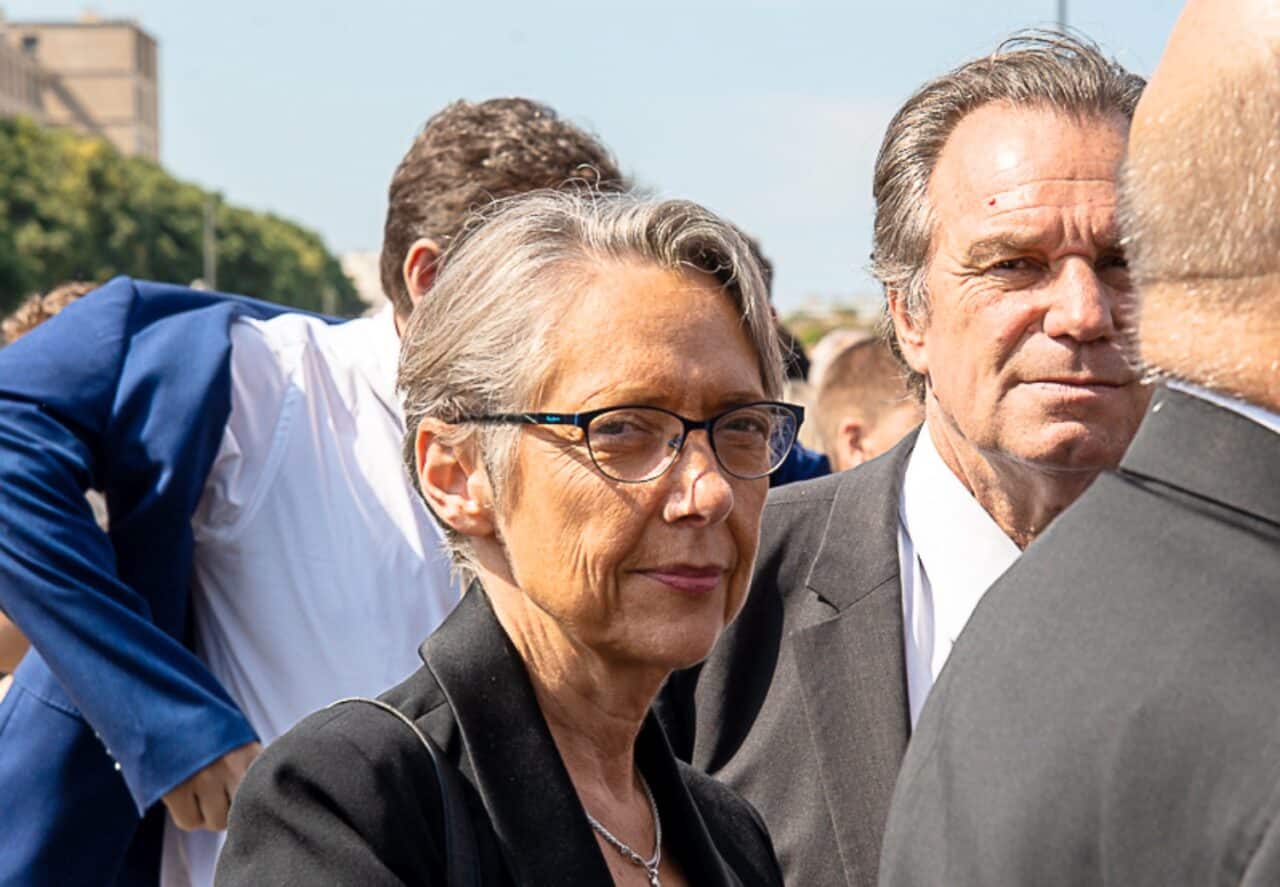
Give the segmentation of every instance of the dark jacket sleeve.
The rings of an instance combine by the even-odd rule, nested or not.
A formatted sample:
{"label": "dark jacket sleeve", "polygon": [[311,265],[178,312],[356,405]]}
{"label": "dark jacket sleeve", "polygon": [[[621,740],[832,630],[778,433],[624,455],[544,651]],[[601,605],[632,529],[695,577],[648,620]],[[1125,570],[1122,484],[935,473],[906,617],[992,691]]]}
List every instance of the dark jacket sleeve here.
{"label": "dark jacket sleeve", "polygon": [[251,767],[232,804],[227,842],[220,856],[216,876],[217,887],[337,884],[371,887],[444,884],[443,859],[436,836],[441,814],[440,794],[426,754],[408,727],[371,707],[346,707],[314,714],[270,746]]}
{"label": "dark jacket sleeve", "polygon": [[[0,606],[32,641],[63,689],[118,763],[138,810],[145,810],[176,785],[228,751],[255,738],[251,727],[205,666],[183,645],[193,548],[190,522],[229,413],[229,324],[238,315],[268,316],[280,310],[246,300],[118,278],[86,297],[0,353]],[[110,538],[98,529],[83,493],[91,486],[105,491],[110,513]]]}

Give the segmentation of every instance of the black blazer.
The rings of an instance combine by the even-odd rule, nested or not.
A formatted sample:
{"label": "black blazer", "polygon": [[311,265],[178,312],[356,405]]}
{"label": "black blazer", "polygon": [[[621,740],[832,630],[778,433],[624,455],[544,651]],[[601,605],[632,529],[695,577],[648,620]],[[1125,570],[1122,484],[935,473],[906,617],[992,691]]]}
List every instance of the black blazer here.
{"label": "black blazer", "polygon": [[[441,798],[428,755],[407,726],[372,706],[349,705],[313,714],[271,745],[250,769],[232,805],[228,838],[217,868],[218,885],[426,885],[443,883]],[[606,863],[538,706],[523,663],[500,626],[483,591],[476,586],[420,649],[426,666],[382,697],[413,719],[459,769],[477,835],[485,885],[612,885]],[[636,743],[637,763],[653,793],[661,815],[666,848],[694,885],[774,885],[782,883],[767,833],[755,810],[723,786],[676,761],[657,722],[650,716]]]}
{"label": "black blazer", "polygon": [[773,838],[787,883],[800,887],[838,885],[869,887],[875,883],[882,833],[895,778],[907,744],[909,728],[898,546],[898,503],[903,473],[918,430],[883,456],[850,471],[773,490],[763,515],[761,544],[751,591],[743,611],[702,667],[672,676],[657,706],[678,755],[733,787],[761,812]]}
{"label": "black blazer", "polygon": [[925,707],[896,791],[885,843],[883,885],[1140,885],[1280,884],[1280,435],[1228,410],[1178,391],[1159,390],[1118,472],[1104,475],[1036,541],[984,597],[967,625]]}

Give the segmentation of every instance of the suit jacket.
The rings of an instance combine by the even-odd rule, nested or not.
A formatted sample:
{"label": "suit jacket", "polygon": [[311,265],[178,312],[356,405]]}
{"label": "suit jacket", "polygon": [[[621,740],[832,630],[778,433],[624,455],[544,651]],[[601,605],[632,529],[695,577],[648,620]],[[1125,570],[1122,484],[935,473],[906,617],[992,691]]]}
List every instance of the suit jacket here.
{"label": "suit jacket", "polygon": [[987,593],[962,634],[922,714],[893,802],[884,853],[883,885],[1272,885],[1280,883],[1280,435],[1248,419],[1184,392],[1159,389],[1119,472],[1102,476]]}
{"label": "suit jacket", "polygon": [[[232,807],[229,834],[217,870],[218,885],[305,884],[399,885],[444,883],[440,794],[429,757],[406,725],[374,707],[347,705],[315,713],[269,747],[249,771]],[[482,589],[475,585],[420,651],[426,666],[384,696],[442,748],[461,774],[470,817],[477,833],[484,885],[612,885],[607,865],[541,713],[524,665],[496,618]],[[691,884],[705,885],[781,885],[781,878],[764,825],[751,807],[715,781],[676,761],[657,722],[650,716],[637,741],[635,758],[658,803],[667,852],[678,860]]]}
{"label": "suit jacket", "polygon": [[[0,884],[110,883],[120,869],[141,814],[177,784],[226,752],[256,738],[248,723],[207,669],[184,644],[193,544],[189,520],[199,499],[229,413],[229,325],[238,316],[269,318],[283,309],[239,297],[116,278],[0,353],[0,606],[33,642],[0,709],[0,798],[12,799],[0,861]],[[91,486],[105,491],[110,510],[110,537],[98,528],[83,493]],[[157,844],[122,881],[155,882]]]}
{"label": "suit jacket", "polygon": [[679,755],[737,790],[760,810],[772,835],[788,885],[871,885],[875,882],[883,823],[909,730],[898,548],[898,504],[905,465],[918,432],[913,432],[890,452],[850,471],[772,491],[764,513],[755,577],[744,609],[703,666],[671,677],[658,708]]}

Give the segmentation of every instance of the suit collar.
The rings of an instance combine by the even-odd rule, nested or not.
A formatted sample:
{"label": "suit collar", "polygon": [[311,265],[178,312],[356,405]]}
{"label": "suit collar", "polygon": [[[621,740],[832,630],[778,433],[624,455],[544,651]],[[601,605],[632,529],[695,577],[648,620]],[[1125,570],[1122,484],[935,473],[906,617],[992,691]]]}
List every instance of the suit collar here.
{"label": "suit collar", "polygon": [[[447,620],[419,649],[453,713],[477,791],[488,814],[508,867],[519,884],[609,884],[611,875],[539,707],[524,664],[501,627],[482,588],[474,583]],[[665,736],[651,714],[636,741],[636,760],[656,799],[663,819],[666,842],[692,883],[737,887],[738,883],[715,849],[705,825],[681,777]]]}
{"label": "suit collar", "polygon": [[918,430],[878,459],[845,474],[835,493],[825,531],[808,578],[808,588],[836,610],[831,618],[795,630],[790,636],[805,713],[842,862],[851,884],[874,884],[889,803],[908,738],[909,726],[898,548],[898,503],[905,466],[917,438]]}
{"label": "suit collar", "polygon": [[898,505],[905,468],[919,432],[918,427],[890,450],[876,459],[840,475],[824,531],[806,582],[808,588],[840,611],[891,580],[897,586],[899,567],[897,543]]}
{"label": "suit collar", "polygon": [[1158,387],[1137,434],[1119,467],[1122,474],[1155,480],[1205,500],[1214,502],[1280,526],[1280,436],[1257,422],[1187,391]]}

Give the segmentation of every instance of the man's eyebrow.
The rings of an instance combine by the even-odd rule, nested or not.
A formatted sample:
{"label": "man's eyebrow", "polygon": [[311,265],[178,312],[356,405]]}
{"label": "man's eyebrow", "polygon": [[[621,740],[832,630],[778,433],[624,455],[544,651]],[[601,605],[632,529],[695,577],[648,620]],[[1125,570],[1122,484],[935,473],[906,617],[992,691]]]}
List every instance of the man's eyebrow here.
{"label": "man's eyebrow", "polygon": [[1037,239],[1020,237],[1008,234],[1000,234],[978,240],[969,246],[965,256],[966,263],[972,265],[982,265],[996,259],[1009,257],[1010,255],[1037,251],[1038,247]]}
{"label": "man's eyebrow", "polygon": [[[998,234],[976,241],[970,245],[965,255],[965,263],[972,266],[980,266],[1016,255],[1044,252],[1044,247],[1038,238],[1017,236],[1012,234]],[[1094,248],[1097,255],[1112,255],[1125,253],[1122,238],[1115,232],[1108,232],[1095,239]]]}

